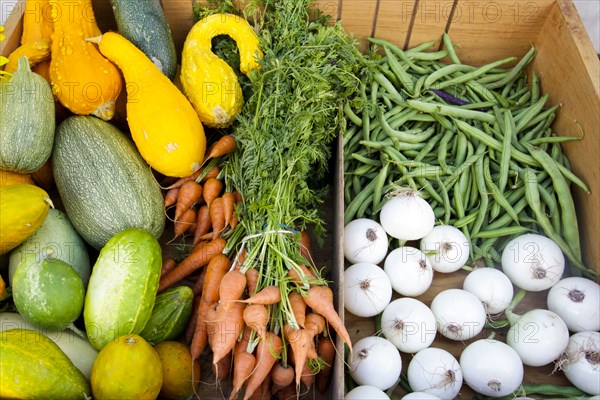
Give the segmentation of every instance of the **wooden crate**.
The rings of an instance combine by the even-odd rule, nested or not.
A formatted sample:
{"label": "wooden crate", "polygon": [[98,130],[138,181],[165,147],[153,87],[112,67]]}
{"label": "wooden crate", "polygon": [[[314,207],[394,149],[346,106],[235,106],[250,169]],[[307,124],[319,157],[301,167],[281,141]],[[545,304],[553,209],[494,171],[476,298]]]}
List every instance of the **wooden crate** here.
{"label": "wooden crate", "polygon": [[[461,0],[318,0],[314,5],[342,22],[345,29],[361,41],[362,49],[366,48],[365,38],[371,36],[389,40],[402,47],[406,48],[427,40],[439,40],[443,32],[448,32],[458,47],[457,53],[463,62],[478,65],[508,56],[523,56],[533,42],[539,52],[531,66],[539,75],[543,84],[542,90],[550,95],[550,105],[561,104],[558,116],[553,126],[556,133],[567,135],[585,135],[584,141],[565,143],[564,149],[570,160],[574,170],[590,187],[591,195],[576,189],[574,194],[576,202],[586,263],[600,271],[600,214],[598,207],[600,200],[600,75],[598,58],[571,0],[501,0],[483,1]],[[338,145],[336,169],[332,169],[332,180],[338,184],[329,205],[338,215],[329,222],[333,232],[330,242],[318,257],[332,268],[331,278],[339,285],[343,276],[344,262],[341,243],[343,228],[343,189],[342,152]],[[161,0],[172,30],[177,47],[180,51],[186,35],[194,22],[192,15],[192,0]],[[25,0],[19,0],[13,13],[5,24],[8,39],[0,44],[0,53],[6,55],[18,46]],[[431,290],[419,298],[428,305],[437,293],[446,288],[461,287],[465,274],[461,272],[447,276],[435,276]],[[542,368],[526,368],[526,383],[544,383],[569,384],[562,374],[551,375],[552,366]],[[108,0],[95,0],[94,11],[102,31],[115,30],[116,26]],[[373,321],[346,314],[346,324],[354,340],[373,333]],[[344,398],[344,365],[338,361],[328,398]],[[434,345],[447,349],[457,357],[467,344],[437,339]],[[521,307],[545,306],[545,292],[527,298]],[[336,291],[337,308],[342,310],[342,293]],[[465,386],[460,398],[469,398],[473,395]],[[337,348],[342,355],[342,345],[338,340]],[[404,373],[409,360],[405,355]]]}

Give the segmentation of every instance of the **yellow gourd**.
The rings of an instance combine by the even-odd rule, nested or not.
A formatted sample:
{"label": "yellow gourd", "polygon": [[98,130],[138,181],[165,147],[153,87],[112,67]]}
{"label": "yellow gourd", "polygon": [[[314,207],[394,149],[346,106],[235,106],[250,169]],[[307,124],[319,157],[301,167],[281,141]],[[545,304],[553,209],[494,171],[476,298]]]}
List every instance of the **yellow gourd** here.
{"label": "yellow gourd", "polygon": [[232,123],[236,116],[241,110],[243,103],[243,94],[235,72],[226,62],[214,54],[211,49],[211,42],[214,37],[221,35],[228,35],[236,41],[240,54],[240,69],[242,73],[247,74],[254,69],[259,68],[258,59],[263,58],[258,39],[252,27],[242,17],[231,14],[214,14],[197,22],[190,31],[184,43],[182,57],[181,80],[185,93],[190,100],[203,123],[212,127],[225,127]]}
{"label": "yellow gourd", "polygon": [[54,28],[49,0],[26,0],[23,15],[23,32],[21,38],[21,46],[12,52],[8,58],[9,62],[5,65],[5,71],[10,72],[16,71],[18,64],[18,60],[23,56],[27,56],[30,66],[33,66],[39,63],[50,59],[51,49],[51,40]]}
{"label": "yellow gourd", "polygon": [[34,184],[33,180],[30,175],[26,174],[21,174],[13,172],[8,171],[0,170],[0,187],[8,186],[18,184]]}
{"label": "yellow gourd", "polygon": [[62,104],[72,112],[81,115],[94,115],[105,120],[109,120],[114,116],[115,102],[122,88],[122,78],[117,68],[104,57],[100,53],[95,45],[85,39],[102,35],[95,21],[91,0],[51,0],[50,3],[53,7],[54,31],[51,54],[50,76],[53,92]]}
{"label": "yellow gourd", "polygon": [[206,148],[206,139],[203,127],[198,116],[189,101],[177,88],[155,65],[145,54],[124,37],[114,32],[109,32],[96,39],[101,53],[121,68],[125,79],[128,94],[126,106],[127,118],[132,137],[141,155],[149,165],[166,176],[181,177],[192,175],[201,166]]}
{"label": "yellow gourd", "polygon": [[35,232],[42,224],[46,217],[50,206],[53,206],[48,194],[42,189],[36,186],[28,184],[17,184],[15,185],[5,186],[0,188],[0,254],[4,254],[19,245]]}

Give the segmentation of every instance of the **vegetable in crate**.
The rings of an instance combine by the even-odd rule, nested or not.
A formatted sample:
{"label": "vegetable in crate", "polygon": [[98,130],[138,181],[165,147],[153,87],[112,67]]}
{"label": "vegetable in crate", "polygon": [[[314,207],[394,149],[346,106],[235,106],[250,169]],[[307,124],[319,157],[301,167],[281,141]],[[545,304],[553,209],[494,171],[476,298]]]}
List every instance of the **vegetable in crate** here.
{"label": "vegetable in crate", "polygon": [[24,258],[27,254],[37,254],[39,258],[50,257],[62,260],[74,268],[81,278],[84,287],[87,287],[88,282],[91,271],[90,261],[86,244],[76,231],[66,215],[63,211],[55,209],[50,209],[43,223],[38,230],[18,247],[11,251],[9,259],[9,282],[11,282],[17,266]]}
{"label": "vegetable in crate", "polygon": [[191,288],[187,286],[177,286],[164,291],[156,296],[154,306],[150,318],[139,335],[152,344],[157,344],[166,340],[176,340],[183,332],[190,317],[192,310],[192,304],[194,296]]}
{"label": "vegetable in crate", "polygon": [[111,237],[127,228],[134,227],[147,230],[156,238],[160,237],[164,229],[165,219],[162,194],[159,186],[151,171],[137,152],[134,145],[115,127],[109,123],[90,116],[72,116],[63,121],[57,130],[52,160],[52,165],[58,191],[68,216],[74,227],[87,243],[97,249],[102,248]]}
{"label": "vegetable in crate", "polygon": [[193,394],[197,389],[200,382],[201,374],[201,366],[197,359],[192,361],[189,347],[179,342],[171,341],[165,341],[158,344],[154,347],[161,361],[163,377],[160,397],[168,399],[180,399],[187,398]]}
{"label": "vegetable in crate", "polygon": [[102,54],[117,65],[123,73],[127,86],[127,119],[133,139],[141,155],[150,166],[166,176],[181,177],[189,176],[199,169],[203,160],[206,144],[206,139],[203,127],[193,107],[179,90],[153,63],[143,52],[122,36],[113,32],[109,32],[95,39]]}
{"label": "vegetable in crate", "polygon": [[253,70],[259,68],[259,61],[262,57],[262,52],[259,46],[259,41],[253,29],[243,17],[237,15],[218,13],[202,19],[193,26],[185,40],[182,54],[181,81],[185,92],[199,115],[202,122],[208,126],[220,128],[229,126],[235,119],[242,107],[244,100],[242,90],[235,72],[227,63],[212,52],[212,38],[221,35],[228,35],[236,41],[240,54],[240,71],[247,75]]}
{"label": "vegetable in crate", "polygon": [[79,317],[83,308],[85,289],[80,277],[74,269],[64,261],[50,257],[42,257],[39,253],[27,254],[17,267],[11,283],[15,305],[20,314],[30,323],[45,329],[50,329],[59,331],[65,329]]}
{"label": "vegetable in crate", "polygon": [[154,399],[158,397],[162,383],[162,367],[160,359],[154,348],[138,335],[128,334],[116,338],[106,345],[99,353],[93,365],[90,380],[94,399],[100,400],[131,399]]}
{"label": "vegetable in crate", "polygon": [[43,334],[37,331],[18,328],[0,332],[0,383],[0,398],[26,398],[36,400],[43,400],[57,398],[68,400],[79,400],[91,395],[90,385],[82,373],[56,344]]}
{"label": "vegetable in crate", "polygon": [[44,190],[29,184],[16,184],[16,185],[0,187],[0,254],[6,253],[20,244],[33,234],[43,223],[47,215],[49,209],[53,204],[48,195]]}
{"label": "vegetable in crate", "polygon": [[111,0],[111,3],[119,33],[129,40],[149,58],[164,75],[173,80],[177,71],[177,56],[172,34],[163,9],[160,0],[131,1],[127,0]]}
{"label": "vegetable in crate", "polygon": [[0,169],[21,173],[30,173],[42,167],[50,157],[54,140],[55,122],[55,110],[53,98],[50,86],[41,76],[31,71],[26,57],[19,59],[19,67],[9,81],[0,83],[0,119],[2,123],[0,127]]}
{"label": "vegetable in crate", "polygon": [[91,344],[99,350],[112,341],[123,335],[132,333],[139,334],[147,323],[151,315],[155,300],[160,277],[162,254],[159,243],[149,232],[135,228],[129,228],[112,237],[102,249],[93,268],[86,294],[84,308],[84,319],[86,330]]}
{"label": "vegetable in crate", "polygon": [[53,92],[63,105],[75,114],[82,115],[94,115],[104,120],[110,120],[114,115],[116,100],[122,90],[122,78],[117,68],[99,52],[95,45],[87,40],[101,34],[93,14],[92,0],[51,0],[52,14],[58,16],[54,20],[54,32],[52,39],[50,74]]}

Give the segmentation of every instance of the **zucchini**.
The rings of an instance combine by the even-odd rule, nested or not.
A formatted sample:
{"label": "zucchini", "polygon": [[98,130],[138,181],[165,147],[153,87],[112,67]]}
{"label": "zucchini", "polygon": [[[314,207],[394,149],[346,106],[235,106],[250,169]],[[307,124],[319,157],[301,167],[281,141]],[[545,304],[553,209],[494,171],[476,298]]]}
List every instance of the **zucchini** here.
{"label": "zucchini", "polygon": [[194,297],[192,289],[187,286],[177,286],[164,291],[157,295],[150,319],[139,335],[152,344],[157,344],[163,341],[175,340],[182,334],[186,327],[192,311],[192,304]]}
{"label": "zucchini", "polygon": [[101,251],[93,268],[85,297],[84,310],[84,321],[89,340],[93,347],[99,350],[112,341],[129,333],[140,334],[150,317],[156,298],[162,264],[162,253],[159,243],[149,232],[135,228],[129,228],[111,238]]}
{"label": "zucchini", "polygon": [[64,120],[57,129],[52,160],[52,165],[58,191],[70,221],[84,240],[96,249],[102,248],[111,237],[127,228],[134,227],[146,230],[156,238],[160,237],[164,229],[165,217],[161,190],[149,167],[143,160],[132,143],[115,127],[109,123],[91,116],[73,116]]}
{"label": "zucchini", "polygon": [[111,0],[112,5],[119,33],[130,41],[150,59],[164,75],[173,80],[177,71],[177,56],[174,42],[171,31],[162,7],[160,0],[140,0],[136,1],[126,0]]}

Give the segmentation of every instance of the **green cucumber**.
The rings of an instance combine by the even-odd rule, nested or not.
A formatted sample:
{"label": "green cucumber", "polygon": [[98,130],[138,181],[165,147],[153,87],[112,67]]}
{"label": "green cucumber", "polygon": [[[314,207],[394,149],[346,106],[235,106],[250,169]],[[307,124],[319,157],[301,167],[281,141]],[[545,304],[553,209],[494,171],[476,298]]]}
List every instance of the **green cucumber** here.
{"label": "green cucumber", "polygon": [[156,65],[159,70],[171,80],[175,77],[177,70],[177,56],[174,42],[171,31],[162,7],[160,0],[111,0],[112,5],[119,33],[129,40],[138,48]]}
{"label": "green cucumber", "polygon": [[37,254],[29,254],[19,263],[13,277],[12,288],[13,300],[18,311],[29,323],[46,329],[63,330],[78,318],[81,314],[83,307],[85,289],[80,277],[70,265],[61,260],[48,257],[40,259]]}
{"label": "green cucumber", "polygon": [[153,310],[150,318],[140,335],[142,337],[152,344],[156,344],[166,340],[175,340],[182,334],[186,327],[192,311],[192,304],[194,297],[192,289],[187,286],[177,286],[164,291],[157,295]]}
{"label": "green cucumber", "polygon": [[92,116],[72,116],[63,121],[57,129],[54,150],[52,157],[52,165],[57,188],[70,221],[84,240],[96,249],[102,248],[111,237],[129,227],[134,227],[147,230],[157,239],[161,236],[165,223],[162,192],[148,165],[144,161],[131,141],[115,127],[109,123]]}
{"label": "green cucumber", "polygon": [[0,398],[11,399],[29,399],[50,400],[54,399],[69,400],[80,400],[91,397],[91,387],[82,373],[56,344],[42,333],[34,330],[22,329],[10,329],[0,333]]}
{"label": "green cucumber", "polygon": [[161,247],[156,239],[147,231],[135,228],[129,228],[113,236],[102,249],[93,268],[86,294],[84,308],[84,321],[88,338],[93,347],[100,350],[107,344],[121,336],[132,333],[140,334],[150,317],[155,301],[161,273],[162,259]]}
{"label": "green cucumber", "polygon": [[9,282],[11,282],[17,265],[21,262],[25,255],[36,253],[40,259],[49,256],[64,261],[73,267],[79,275],[85,287],[87,286],[91,270],[90,260],[86,244],[76,231],[65,213],[57,209],[50,209],[41,227],[31,236],[27,239],[21,245],[10,252],[9,265]]}

